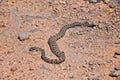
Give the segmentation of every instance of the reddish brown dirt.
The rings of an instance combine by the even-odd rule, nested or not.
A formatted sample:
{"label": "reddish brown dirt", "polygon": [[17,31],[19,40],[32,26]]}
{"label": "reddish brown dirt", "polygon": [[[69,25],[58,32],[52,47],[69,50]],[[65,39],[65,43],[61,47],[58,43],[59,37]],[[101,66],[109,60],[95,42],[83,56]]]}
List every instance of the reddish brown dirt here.
{"label": "reddish brown dirt", "polygon": [[[92,80],[92,78],[96,77],[100,80],[119,80],[118,78],[109,76],[110,72],[117,66],[120,67],[120,57],[118,54],[117,58],[113,58],[115,51],[120,50],[120,9],[118,4],[113,8],[111,8],[106,4],[101,1],[101,2],[94,4],[87,2],[89,1],[77,0],[22,0],[0,0],[0,56],[0,80]],[[67,31],[65,36],[57,42],[60,49],[65,52],[66,58],[65,62],[57,65],[47,63],[43,61],[40,57],[40,53],[36,52],[33,53],[29,52],[29,48],[35,46],[43,48],[46,52],[46,56],[52,58],[56,58],[49,49],[49,45],[47,44],[48,38],[58,32],[59,32],[60,28],[65,25],[77,21],[81,21],[86,20],[93,23],[97,25],[94,28],[90,28],[83,26],[70,29]],[[29,35],[29,39],[22,41],[18,40],[18,35],[22,32],[27,32]]]}

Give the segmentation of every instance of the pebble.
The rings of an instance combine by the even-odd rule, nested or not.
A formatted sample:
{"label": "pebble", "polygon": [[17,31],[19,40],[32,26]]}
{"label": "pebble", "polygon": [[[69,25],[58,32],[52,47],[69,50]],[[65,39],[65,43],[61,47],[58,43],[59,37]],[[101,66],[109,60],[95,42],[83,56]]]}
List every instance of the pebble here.
{"label": "pebble", "polygon": [[84,68],[87,68],[89,66],[85,64],[81,66]]}
{"label": "pebble", "polygon": [[88,10],[88,9],[83,7],[82,9],[81,7],[81,12],[87,12]]}
{"label": "pebble", "polygon": [[91,80],[100,80],[96,77]]}
{"label": "pebble", "polygon": [[0,58],[0,61],[2,61],[4,60]]}
{"label": "pebble", "polygon": [[14,72],[17,70],[17,67],[15,66],[10,69],[13,73]]}
{"label": "pebble", "polygon": [[81,78],[79,79],[77,80],[84,80]]}
{"label": "pebble", "polygon": [[10,51],[9,49],[7,53],[9,54],[14,52],[13,48],[12,50],[11,48]]}
{"label": "pebble", "polygon": [[115,52],[116,55],[120,55],[120,50],[116,51]]}
{"label": "pebble", "polygon": [[[120,41],[118,41],[113,44],[120,44]],[[119,37],[119,39],[120,39],[120,38]]]}
{"label": "pebble", "polygon": [[33,33],[35,32],[37,32],[41,31],[37,29],[33,29],[29,31]]}
{"label": "pebble", "polygon": [[120,40],[120,34],[119,34],[117,36]]}
{"label": "pebble", "polygon": [[114,8],[116,5],[115,1],[111,0],[108,5],[109,5],[110,8]]}
{"label": "pebble", "polygon": [[120,4],[120,0],[118,0],[118,4]]}
{"label": "pebble", "polygon": [[42,65],[41,68],[50,72],[52,71],[52,70],[44,65]]}
{"label": "pebble", "polygon": [[105,25],[101,23],[99,23],[98,26],[98,28],[102,29]]}
{"label": "pebble", "polygon": [[95,63],[92,62],[88,62],[89,65],[93,65]]}
{"label": "pebble", "polygon": [[98,77],[91,79],[93,80],[100,80],[97,78]]}
{"label": "pebble", "polygon": [[117,56],[120,55],[120,50],[117,51],[116,50],[113,57],[115,58],[119,57]]}
{"label": "pebble", "polygon": [[94,77],[92,78],[88,78],[88,80],[99,80],[99,78],[98,77]]}
{"label": "pebble", "polygon": [[116,77],[120,76],[120,70],[115,70],[111,72],[110,75],[112,77]]}
{"label": "pebble", "polygon": [[120,66],[117,66],[113,69],[117,70],[120,70]]}
{"label": "pebble", "polygon": [[71,79],[73,79],[75,77],[72,75],[68,77]]}
{"label": "pebble", "polygon": [[104,3],[108,4],[110,1],[111,0],[103,0]]}
{"label": "pebble", "polygon": [[0,4],[2,1],[4,0],[0,0]]}
{"label": "pebble", "polygon": [[[2,21],[0,23],[0,29],[2,27],[6,27],[5,23],[6,22]],[[0,2],[1,4],[1,0]]]}
{"label": "pebble", "polygon": [[90,3],[97,3],[99,1],[97,0],[89,0]]}
{"label": "pebble", "polygon": [[18,39],[21,41],[29,39],[29,36],[27,32],[22,32],[18,35]]}
{"label": "pebble", "polygon": [[118,57],[115,53],[113,57],[116,58]]}

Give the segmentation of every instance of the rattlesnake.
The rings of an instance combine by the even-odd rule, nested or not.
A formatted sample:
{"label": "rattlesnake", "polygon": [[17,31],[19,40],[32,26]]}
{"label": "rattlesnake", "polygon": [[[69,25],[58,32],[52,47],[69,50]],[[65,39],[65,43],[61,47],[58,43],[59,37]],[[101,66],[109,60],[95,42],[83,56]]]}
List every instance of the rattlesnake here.
{"label": "rattlesnake", "polygon": [[84,22],[75,22],[71,24],[68,24],[62,27],[60,31],[56,34],[52,36],[48,39],[48,43],[51,50],[53,54],[57,56],[59,58],[57,59],[51,59],[45,56],[45,52],[44,49],[42,49],[38,47],[32,47],[28,50],[31,51],[40,51],[41,53],[41,57],[45,62],[53,64],[59,64],[65,61],[65,55],[63,51],[60,51],[58,45],[57,46],[56,41],[60,39],[64,36],[67,29],[76,27],[77,26],[83,26],[81,25],[91,27],[95,26],[95,25],[86,21],[82,21]]}

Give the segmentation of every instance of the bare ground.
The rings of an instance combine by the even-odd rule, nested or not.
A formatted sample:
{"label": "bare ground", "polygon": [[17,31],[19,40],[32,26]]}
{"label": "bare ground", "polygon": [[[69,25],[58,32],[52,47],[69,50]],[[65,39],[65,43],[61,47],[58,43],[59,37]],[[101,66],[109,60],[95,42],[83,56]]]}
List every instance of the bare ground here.
{"label": "bare ground", "polygon": [[[110,72],[114,70],[115,67],[120,67],[120,58],[119,54],[116,58],[113,57],[115,52],[116,51],[120,50],[120,4],[115,4],[113,8],[110,8],[108,4],[106,4],[102,1],[98,3],[89,3],[88,1],[78,0],[41,0],[4,0],[0,0],[0,80],[99,80],[120,80],[120,77],[113,77],[109,76]],[[65,52],[66,58],[65,62],[57,65],[47,63],[43,61],[40,57],[40,53],[36,52],[32,53],[29,50],[30,47],[35,46],[43,48],[46,52],[46,56],[52,58],[56,58],[49,49],[49,45],[47,44],[48,38],[58,32],[64,25],[77,21],[81,21],[86,20],[93,23],[98,25],[92,28],[83,26],[74,28],[67,30],[66,35],[61,39],[57,43],[60,49]],[[21,32],[25,32],[29,35],[29,39],[22,41],[18,40],[18,36]]]}

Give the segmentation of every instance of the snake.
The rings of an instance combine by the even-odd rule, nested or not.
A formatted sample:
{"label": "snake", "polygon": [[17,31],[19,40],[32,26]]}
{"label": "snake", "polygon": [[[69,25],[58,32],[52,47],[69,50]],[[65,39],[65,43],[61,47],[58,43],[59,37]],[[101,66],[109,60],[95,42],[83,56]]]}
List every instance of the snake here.
{"label": "snake", "polygon": [[50,36],[49,40],[48,38],[48,43],[52,53],[57,57],[57,59],[53,59],[46,57],[45,52],[45,50],[39,47],[33,47],[29,48],[29,51],[40,51],[41,53],[41,59],[48,63],[53,64],[59,64],[65,61],[66,57],[65,58],[65,54],[62,50],[61,52],[56,42],[63,37],[64,37],[64,36],[66,32],[69,28],[73,28],[79,26],[83,26],[94,27],[95,25],[95,24],[85,21],[80,21],[78,22],[74,22],[70,24],[65,25],[61,28],[59,32],[52,36]]}

